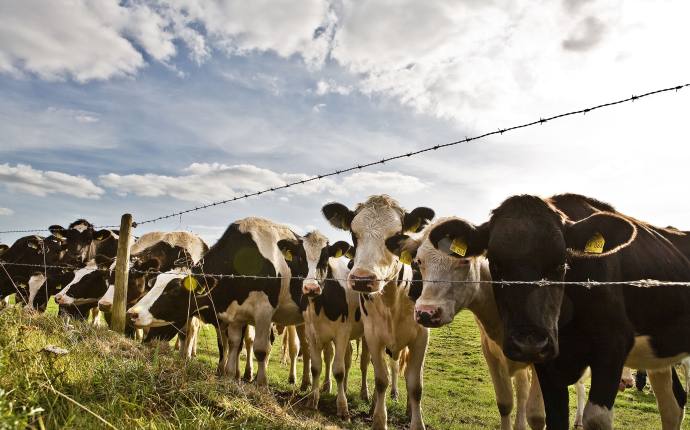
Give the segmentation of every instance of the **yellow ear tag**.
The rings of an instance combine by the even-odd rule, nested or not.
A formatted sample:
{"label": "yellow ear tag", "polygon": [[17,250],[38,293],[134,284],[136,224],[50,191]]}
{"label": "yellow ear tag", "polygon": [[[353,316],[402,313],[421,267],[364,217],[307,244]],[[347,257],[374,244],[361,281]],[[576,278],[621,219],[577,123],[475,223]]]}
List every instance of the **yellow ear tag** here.
{"label": "yellow ear tag", "polygon": [[354,253],[352,252],[352,248],[349,248],[345,255],[348,259],[353,259],[354,257]]}
{"label": "yellow ear tag", "polygon": [[416,223],[408,229],[407,230],[407,231],[412,232],[417,232],[421,224],[422,220],[419,218],[418,218]]}
{"label": "yellow ear tag", "polygon": [[184,278],[182,284],[185,289],[191,292],[197,291],[196,290],[198,286],[198,282],[193,276],[189,275],[188,276]]}
{"label": "yellow ear tag", "polygon": [[601,234],[597,231],[587,242],[584,250],[586,253],[597,254],[602,254],[605,243],[605,240]]}
{"label": "yellow ear tag", "polygon": [[412,256],[410,252],[406,250],[403,250],[399,258],[402,263],[407,265],[411,265],[412,263]]}
{"label": "yellow ear tag", "polygon": [[293,260],[293,258],[292,254],[290,250],[286,250],[284,253],[284,256],[285,260],[289,262]]}
{"label": "yellow ear tag", "polygon": [[449,250],[461,257],[465,257],[467,251],[468,245],[462,239],[458,238],[457,238],[452,241]]}
{"label": "yellow ear tag", "polygon": [[334,257],[335,258],[340,258],[343,254],[342,250],[340,249],[338,249],[335,254]]}

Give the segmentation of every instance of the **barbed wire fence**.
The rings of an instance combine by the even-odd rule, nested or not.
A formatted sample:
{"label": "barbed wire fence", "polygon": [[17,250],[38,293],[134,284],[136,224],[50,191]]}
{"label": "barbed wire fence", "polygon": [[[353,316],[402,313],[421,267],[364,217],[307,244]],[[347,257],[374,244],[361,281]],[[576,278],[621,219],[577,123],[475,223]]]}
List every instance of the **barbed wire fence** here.
{"label": "barbed wire fence", "polygon": [[[496,130],[442,144],[425,147],[417,150],[399,154],[368,162],[354,165],[346,168],[338,169],[281,185],[239,195],[229,198],[151,218],[135,222],[131,225],[135,227],[140,226],[226,204],[279,191],[351,172],[360,170],[398,160],[420,155],[429,152],[479,140],[492,136],[499,135],[526,128],[545,124],[560,119],[581,114],[587,114],[594,111],[636,101],[664,93],[677,92],[689,86],[690,82],[650,91],[624,98],[550,116],[544,117],[528,122],[503,128],[497,128]],[[0,234],[17,233],[30,233],[47,231],[47,228],[26,228],[0,231]],[[101,225],[93,228],[116,228],[120,225]]]}
{"label": "barbed wire fence", "polygon": [[[238,195],[232,197],[142,220],[131,222],[131,227],[153,224],[164,220],[178,217],[195,212],[275,192],[337,176],[400,160],[422,155],[426,153],[478,141],[492,136],[501,135],[521,129],[542,125],[561,119],[577,115],[584,115],[598,110],[636,101],[664,93],[678,92],[690,85],[688,83],[654,90],[624,98],[546,117],[541,117],[532,121],[504,128],[499,127],[492,131],[441,144],[437,144],[363,163],[356,164],[280,185]],[[535,286],[562,285],[575,285],[590,288],[606,286],[625,285],[643,288],[666,286],[689,287],[690,282],[664,281],[644,279],[629,281],[561,281],[541,280],[535,281],[473,280],[424,280],[423,283],[466,284],[486,284],[507,286],[512,285]],[[48,269],[69,270],[77,270],[81,267],[61,265],[31,264],[3,261],[0,255],[0,264],[4,273],[10,276],[7,267],[31,267],[42,269],[46,278]],[[193,273],[194,277],[224,279],[244,279],[261,280],[276,279],[276,276]],[[0,231],[0,234],[23,233],[38,233],[50,230],[44,228],[20,228]],[[148,275],[158,275],[172,272],[151,271],[140,271],[129,267],[128,273],[136,273]],[[94,229],[109,229],[122,228],[123,224],[118,225],[103,225],[93,226]],[[346,279],[336,278],[327,278],[322,281],[346,282]],[[304,281],[305,277],[291,275],[290,280]],[[97,268],[93,270],[110,271],[110,268]],[[120,242],[130,242],[131,234],[126,240]],[[22,294],[16,284],[17,294]],[[175,327],[180,333],[182,328]],[[186,274],[193,274],[190,269]],[[385,279],[376,281],[391,281]]]}

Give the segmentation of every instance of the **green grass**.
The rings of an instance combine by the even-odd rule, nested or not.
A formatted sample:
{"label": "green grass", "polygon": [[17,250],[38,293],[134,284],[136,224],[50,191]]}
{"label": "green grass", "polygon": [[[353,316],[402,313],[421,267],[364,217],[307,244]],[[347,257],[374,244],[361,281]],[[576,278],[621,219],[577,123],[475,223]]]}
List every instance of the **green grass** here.
{"label": "green grass", "polygon": [[[31,316],[13,307],[0,312],[0,429],[41,428],[106,428],[96,415],[118,428],[168,429],[177,428],[243,429],[284,428],[368,428],[369,403],[358,399],[360,379],[358,363],[351,369],[348,398],[353,419],[349,423],[333,418],[335,411],[335,394],[322,394],[318,413],[302,408],[305,394],[287,383],[288,367],[280,364],[280,338],[274,345],[269,364],[270,392],[257,389],[251,384],[238,384],[216,378],[213,372],[217,361],[215,334],[210,326],[204,328],[200,337],[198,358],[189,363],[183,362],[169,345],[143,346],[103,329],[81,324],[66,326],[56,315],[52,305],[47,315]],[[425,383],[422,405],[428,429],[496,429],[500,425],[488,371],[480,350],[478,331],[472,315],[463,311],[450,326],[432,331],[425,367]],[[659,429],[660,425],[654,395],[647,389],[641,393],[631,389],[619,395],[615,411],[615,429]],[[404,428],[406,396],[404,381],[401,377],[399,401],[388,400],[391,428]],[[49,344],[70,350],[67,355],[57,356],[41,350]],[[370,389],[373,389],[373,369],[369,367]],[[574,415],[575,397],[571,389],[571,406]]]}

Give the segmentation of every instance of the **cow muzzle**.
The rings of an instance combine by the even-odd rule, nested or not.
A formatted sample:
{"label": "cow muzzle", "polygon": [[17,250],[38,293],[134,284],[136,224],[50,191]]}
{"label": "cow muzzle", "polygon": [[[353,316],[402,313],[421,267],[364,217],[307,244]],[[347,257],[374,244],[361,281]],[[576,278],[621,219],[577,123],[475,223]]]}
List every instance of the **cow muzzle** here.
{"label": "cow muzzle", "polygon": [[98,308],[100,311],[108,313],[112,311],[112,304],[110,301],[106,301],[100,300],[98,303]]}
{"label": "cow muzzle", "polygon": [[371,293],[376,291],[376,283],[377,281],[376,276],[368,272],[360,271],[351,272],[348,278],[348,285],[355,291],[366,293]]}
{"label": "cow muzzle", "polygon": [[69,305],[73,303],[74,299],[70,297],[65,294],[57,294],[54,299],[57,304],[60,305]]}
{"label": "cow muzzle", "polygon": [[525,333],[514,333],[507,337],[503,347],[506,357],[514,361],[533,363],[540,363],[555,358],[558,352],[554,342],[548,334],[536,332],[527,332]]}
{"label": "cow muzzle", "polygon": [[442,326],[442,310],[439,306],[421,305],[417,305],[415,308],[415,319],[417,323],[425,327],[431,328],[438,327]]}
{"label": "cow muzzle", "polygon": [[310,282],[308,283],[304,283],[303,286],[302,290],[303,294],[309,297],[315,297],[321,295],[322,291],[320,285],[314,282]]}

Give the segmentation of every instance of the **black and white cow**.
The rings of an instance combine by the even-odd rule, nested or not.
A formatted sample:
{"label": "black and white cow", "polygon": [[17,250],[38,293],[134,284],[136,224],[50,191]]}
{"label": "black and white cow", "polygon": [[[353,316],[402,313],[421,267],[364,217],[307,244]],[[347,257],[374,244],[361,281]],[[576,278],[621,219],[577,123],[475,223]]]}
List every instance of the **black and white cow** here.
{"label": "black and white cow", "polygon": [[631,367],[648,369],[661,414],[663,429],[679,429],[682,421],[685,395],[682,389],[674,391],[670,366],[690,354],[690,289],[670,286],[645,288],[629,285],[602,286],[589,289],[579,285],[539,285],[540,280],[565,281],[630,281],[642,279],[655,279],[665,281],[690,281],[690,261],[666,236],[668,232],[619,213],[606,204],[584,196],[568,194],[545,199],[528,195],[512,196],[494,210],[488,222],[477,227],[465,221],[453,220],[437,226],[429,235],[434,246],[448,253],[453,243],[465,249],[465,257],[487,254],[493,280],[524,281],[521,285],[494,285],[494,293],[504,327],[503,350],[506,356],[517,361],[534,362],[545,401],[547,426],[551,429],[568,429],[568,386],[578,380],[587,366],[591,367],[592,381],[588,402],[584,412],[584,428],[589,429],[611,429],[612,411],[624,362]]}
{"label": "black and white cow", "polygon": [[355,251],[352,268],[348,276],[347,286],[360,293],[360,307],[363,317],[365,337],[371,355],[375,376],[373,429],[387,429],[387,417],[385,393],[389,384],[389,376],[385,356],[388,351],[396,360],[403,349],[408,347],[410,354],[405,372],[410,416],[410,428],[416,430],[424,428],[421,407],[423,364],[428,341],[428,329],[417,324],[414,318],[414,302],[421,286],[413,284],[412,268],[403,264],[398,257],[386,248],[386,239],[405,232],[418,232],[435,215],[432,209],[419,207],[408,213],[390,196],[381,195],[371,197],[357,206],[354,211],[339,203],[330,203],[321,208],[324,215],[333,227],[351,232]]}
{"label": "black and white cow", "polygon": [[52,235],[65,241],[67,248],[67,252],[63,260],[64,264],[79,266],[84,265],[91,260],[97,255],[114,256],[117,254],[118,230],[114,230],[104,229],[96,231],[91,223],[83,219],[79,219],[68,225],[68,228],[64,228],[59,225],[53,225],[49,227]]}
{"label": "black and white cow", "polygon": [[[220,239],[206,254],[201,264],[195,267],[190,275],[179,273],[159,275],[153,288],[134,306],[128,310],[128,316],[135,326],[140,327],[172,325],[178,327],[184,326],[191,317],[196,316],[217,327],[223,348],[218,370],[228,375],[236,375],[238,352],[241,348],[243,328],[248,324],[254,325],[256,332],[254,344],[254,354],[259,367],[256,380],[259,385],[267,385],[266,366],[271,346],[270,337],[272,322],[287,325],[302,324],[303,318],[299,306],[301,295],[301,283],[290,279],[292,273],[276,243],[283,239],[296,240],[297,236],[287,227],[262,218],[246,218],[232,223]],[[222,277],[205,277],[204,273],[227,275]],[[304,354],[306,366],[308,353],[305,348]],[[261,277],[244,279],[243,275]]]}
{"label": "black and white cow", "polygon": [[[43,237],[36,235],[21,237],[10,247],[5,250],[0,257],[0,263],[10,263],[8,264],[0,264],[0,300],[15,294],[18,303],[22,303],[33,306],[35,309],[44,310],[47,304],[47,298],[45,294],[40,294],[40,289],[47,279],[62,273],[60,270],[41,266],[61,265],[66,252],[65,242],[54,236]],[[55,286],[52,281],[49,286]],[[33,301],[38,301],[34,305]]]}
{"label": "black and white cow", "polygon": [[[302,285],[303,296],[301,306],[303,310],[307,338],[310,351],[312,379],[312,393],[307,406],[317,410],[320,394],[319,383],[322,367],[322,354],[330,348],[332,343],[335,345],[333,368],[333,372],[337,385],[337,416],[348,419],[349,414],[346,394],[347,388],[347,378],[351,364],[352,352],[351,340],[360,339],[364,333],[359,306],[359,294],[346,287],[346,279],[348,275],[347,260],[341,257],[348,253],[351,246],[342,240],[331,245],[326,237],[318,231],[313,231],[296,240],[285,239],[277,242],[287,261],[299,260],[307,264],[307,273]],[[364,341],[360,359],[360,367],[362,374],[360,395],[364,400],[368,400],[367,373],[369,354]],[[330,366],[330,360],[326,356],[326,366]]]}

